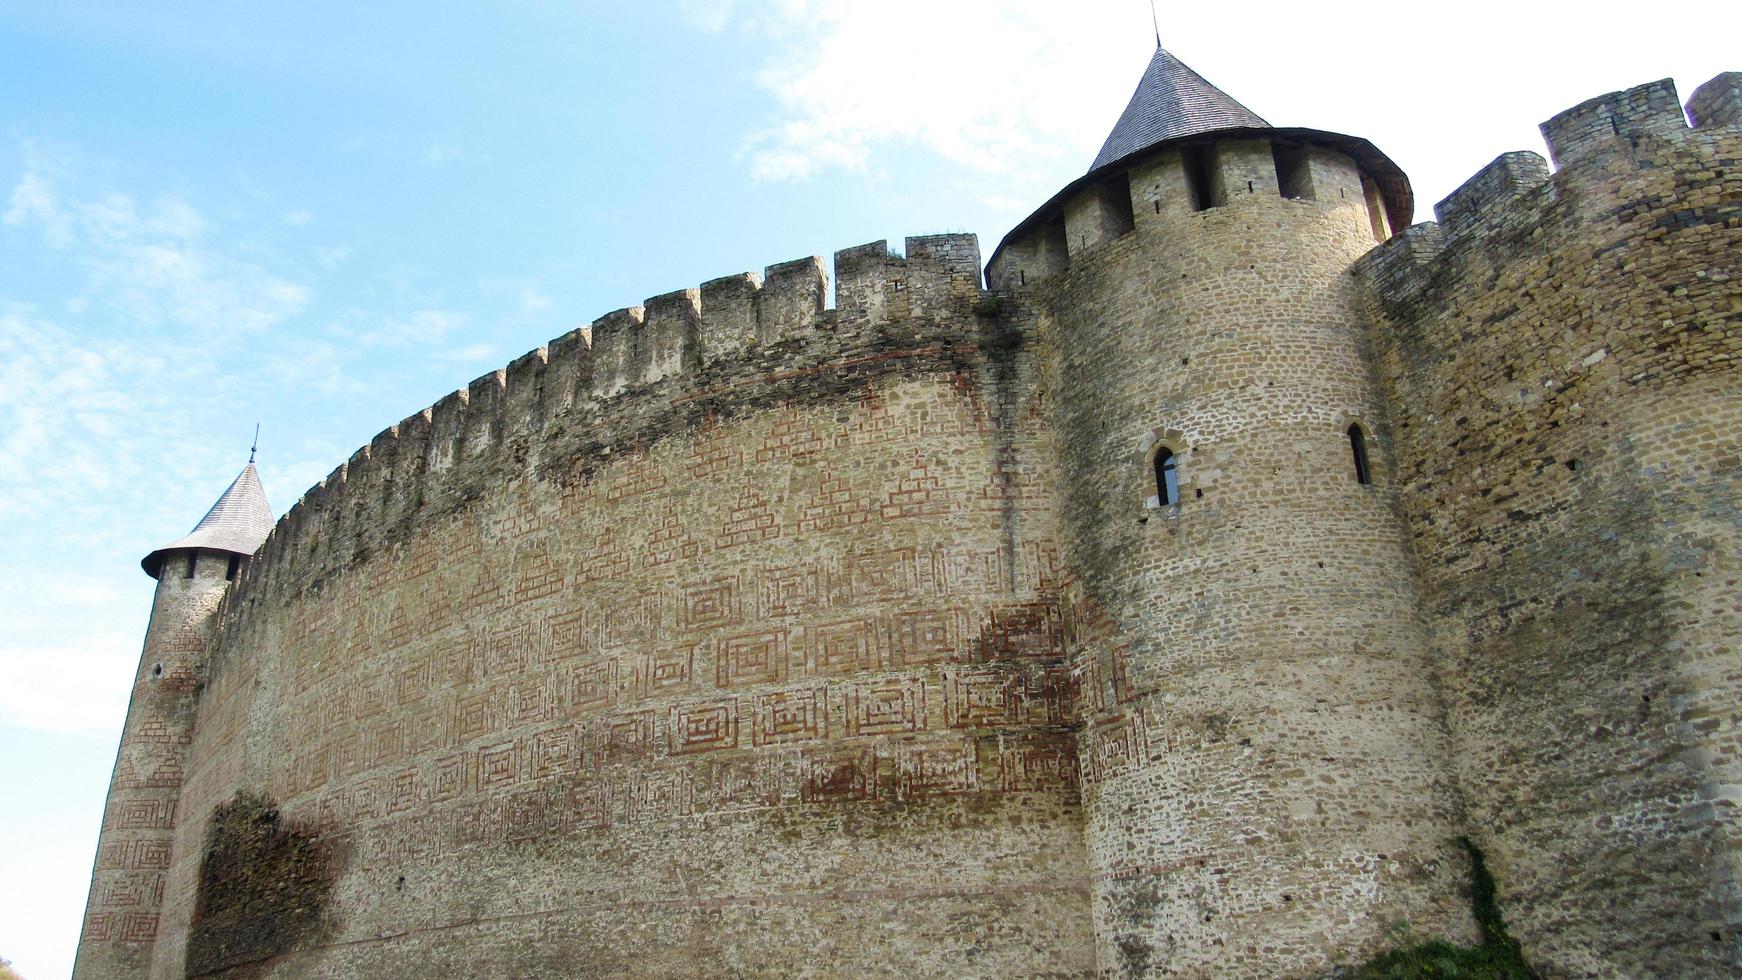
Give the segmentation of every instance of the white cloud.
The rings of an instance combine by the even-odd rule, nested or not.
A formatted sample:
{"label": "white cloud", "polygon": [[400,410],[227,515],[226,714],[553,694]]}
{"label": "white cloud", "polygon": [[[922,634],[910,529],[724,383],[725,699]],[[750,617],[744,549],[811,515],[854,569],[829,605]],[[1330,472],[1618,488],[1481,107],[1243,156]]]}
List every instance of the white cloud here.
{"label": "white cloud", "polygon": [[4,671],[8,682],[0,687],[0,722],[47,731],[118,731],[125,714],[131,681],[138,661],[142,634],[115,629],[82,631],[75,629],[61,631],[64,642],[39,645],[6,645],[0,648],[0,670]]}
{"label": "white cloud", "polygon": [[201,237],[209,230],[206,221],[192,205],[177,197],[169,197],[158,200],[144,225],[147,232],[177,239],[189,240]]}
{"label": "white cloud", "polygon": [[437,142],[428,144],[424,147],[421,153],[421,161],[427,166],[440,166],[448,162],[462,158],[462,152],[458,147],[444,143]]}
{"label": "white cloud", "polygon": [[[3,229],[10,244],[40,234],[47,268],[72,271],[76,300],[40,296],[43,306],[0,299],[0,517],[18,552],[0,562],[0,678],[0,724],[52,731],[114,731],[122,719],[150,603],[149,584],[137,570],[137,555],[186,528],[240,460],[217,457],[210,439],[224,428],[246,381],[228,369],[222,330],[270,325],[307,302],[307,288],[264,269],[225,258],[226,240],[190,201],[169,197],[144,205],[133,195],[83,192],[74,176],[31,171],[17,184]],[[53,308],[75,318],[60,322],[43,311]],[[165,330],[139,329],[162,321]]]}
{"label": "white cloud", "polygon": [[463,312],[439,309],[423,309],[401,317],[384,319],[362,328],[338,328],[337,333],[361,345],[397,348],[440,343],[451,333],[468,325],[471,318]]}
{"label": "white cloud", "polygon": [[144,207],[131,195],[114,192],[65,193],[60,182],[77,183],[42,150],[26,149],[26,170],[12,191],[8,208],[0,220],[8,227],[37,232],[46,246],[69,257],[87,275],[86,294],[79,299],[134,325],[190,327],[211,334],[271,329],[304,310],[309,300],[309,289],[254,263],[235,257],[224,242],[213,242],[214,226],[194,205],[178,196],[165,196]]}
{"label": "white cloud", "polygon": [[[880,159],[900,148],[934,154],[980,180],[979,200],[1015,218],[1084,171],[1123,108],[1155,44],[1148,8],[1128,0],[949,0],[887,0],[874,4],[841,0],[781,0],[767,5],[742,5],[735,20],[770,49],[751,76],[772,100],[772,113],[743,141],[742,158],[755,180],[796,180],[830,169],[879,171]],[[1673,73],[1683,96],[1733,62],[1733,32],[1617,32],[1601,19],[1567,19],[1558,7],[1480,0],[1460,6],[1461,17],[1414,19],[1377,0],[1353,0],[1333,18],[1300,18],[1294,5],[1261,3],[1243,6],[1238,18],[1214,6],[1162,6],[1161,39],[1187,63],[1274,124],[1345,132],[1373,139],[1412,177],[1422,206],[1419,216],[1500,152],[1543,149],[1536,124],[1589,97]],[[1451,52],[1476,50],[1506,71],[1417,73],[1404,82],[1384,76],[1384,56],[1404,36],[1416,36],[1428,62],[1450,65]],[[1683,20],[1734,21],[1733,1],[1685,4]],[[1288,25],[1282,30],[1229,30],[1236,23]],[[990,201],[1023,201],[1016,210]]]}
{"label": "white cloud", "polygon": [[118,731],[123,718],[149,606],[149,591],[131,580],[144,578],[124,567],[113,568],[107,576],[12,566],[0,568],[0,617],[8,626],[0,641],[0,673],[7,681],[0,685],[0,723],[57,732]]}
{"label": "white cloud", "polygon": [[526,316],[536,316],[551,311],[555,305],[553,298],[544,291],[537,280],[527,277],[497,277],[479,280],[478,286],[493,295],[500,295],[515,306],[519,314]]}
{"label": "white cloud", "polygon": [[55,192],[46,177],[31,170],[24,174],[10,196],[9,206],[0,221],[11,227],[20,227],[33,224],[40,228],[45,239],[52,247],[67,248],[73,240],[70,218],[61,211]]}
{"label": "white cloud", "polygon": [[[181,474],[166,465],[161,446],[188,446],[176,462],[185,467],[204,462],[197,450],[215,425],[228,381],[217,381],[217,362],[208,346],[147,337],[95,338],[33,314],[28,307],[0,304],[0,522],[33,535],[48,535],[58,554],[77,554],[78,538],[108,550],[158,519],[179,522],[186,516],[166,516],[161,509],[176,502],[170,488]],[[22,566],[33,569],[26,595],[45,589],[41,576],[55,565],[16,559],[0,562],[0,575]],[[10,615],[0,645],[23,641],[16,615]],[[53,586],[57,602],[70,601],[73,587],[65,582]],[[174,379],[205,379],[197,389],[168,382]],[[197,392],[218,397],[190,399]]]}
{"label": "white cloud", "polygon": [[98,606],[121,599],[120,594],[111,581],[85,574],[63,573],[49,576],[40,583],[41,593],[52,601],[77,606]]}
{"label": "white cloud", "polygon": [[301,389],[318,391],[328,397],[360,395],[368,391],[369,385],[347,372],[347,364],[354,359],[355,349],[351,344],[342,346],[318,340],[297,338],[266,356],[261,366],[264,381],[279,390]]}
{"label": "white cloud", "polygon": [[298,209],[288,212],[284,217],[285,224],[295,227],[304,227],[310,224],[314,218],[312,212],[306,209]]}
{"label": "white cloud", "polygon": [[1129,92],[1135,64],[1141,66],[1148,38],[1146,11],[1122,0],[1085,0],[1068,8],[1049,0],[887,0],[876,5],[839,0],[786,0],[777,11],[752,23],[775,44],[776,52],[755,72],[755,82],[771,94],[778,108],[776,117],[746,140],[745,155],[756,180],[803,178],[825,168],[864,169],[880,147],[916,145],[973,171],[986,174],[1016,174],[1038,160],[1090,158],[1111,122],[1081,109],[1107,101],[1106,92]]}

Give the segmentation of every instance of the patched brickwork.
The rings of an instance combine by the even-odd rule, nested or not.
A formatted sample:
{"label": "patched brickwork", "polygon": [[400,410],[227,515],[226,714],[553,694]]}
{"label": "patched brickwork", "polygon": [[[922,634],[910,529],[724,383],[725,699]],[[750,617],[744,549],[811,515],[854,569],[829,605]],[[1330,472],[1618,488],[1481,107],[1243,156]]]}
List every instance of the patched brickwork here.
{"label": "patched brickwork", "polygon": [[287,825],[269,802],[242,794],[213,810],[201,862],[187,958],[187,974],[191,977],[248,976],[262,961],[319,944],[327,931],[326,902],[341,862],[330,841],[317,842],[305,831]]}

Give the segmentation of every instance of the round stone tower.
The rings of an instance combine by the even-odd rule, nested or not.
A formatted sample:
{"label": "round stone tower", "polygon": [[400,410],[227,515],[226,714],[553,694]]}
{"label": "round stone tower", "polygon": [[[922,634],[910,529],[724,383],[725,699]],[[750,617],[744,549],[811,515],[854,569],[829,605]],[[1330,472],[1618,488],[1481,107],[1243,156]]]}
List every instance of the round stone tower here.
{"label": "round stone tower", "polygon": [[114,767],[74,973],[78,978],[133,978],[149,974],[171,860],[176,818],[199,683],[204,669],[210,619],[240,568],[265,539],[274,522],[252,460],[190,534],[145,556],[143,570],[157,580],[152,610]]}
{"label": "round stone tower", "polygon": [[1319,131],[1272,127],[1159,47],[1131,102],[1090,170],[1012,231],[990,259],[988,281],[1037,307],[1059,457],[1060,533],[1074,580],[1067,588],[1067,624],[1085,719],[1082,750],[1098,961],[1120,974],[1282,976],[1358,961],[1386,945],[1400,920],[1416,934],[1471,939],[1445,747],[1412,557],[1389,480],[1388,443],[1350,266],[1413,212],[1407,178],[1368,141]]}

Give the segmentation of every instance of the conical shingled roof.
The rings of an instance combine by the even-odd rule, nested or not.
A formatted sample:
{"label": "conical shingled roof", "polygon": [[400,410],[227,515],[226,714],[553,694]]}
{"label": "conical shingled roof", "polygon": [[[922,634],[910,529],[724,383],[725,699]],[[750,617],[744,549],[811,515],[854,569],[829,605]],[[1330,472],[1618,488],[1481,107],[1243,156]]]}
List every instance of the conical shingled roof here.
{"label": "conical shingled roof", "polygon": [[141,561],[145,572],[156,579],[166,553],[178,550],[198,549],[250,556],[259,548],[273,527],[274,519],[254,464],[252,460],[190,533],[178,540],[153,551]]}
{"label": "conical shingled roof", "polygon": [[1131,100],[1087,173],[1064,187],[1005,235],[985,265],[989,283],[1006,248],[1040,228],[1043,223],[1061,218],[1066,203],[1087,186],[1110,177],[1128,161],[1177,141],[1209,144],[1220,138],[1280,140],[1325,147],[1345,154],[1358,165],[1363,176],[1374,180],[1382,196],[1386,214],[1395,229],[1409,225],[1414,213],[1413,194],[1407,177],[1385,154],[1365,139],[1312,129],[1273,127],[1158,46]]}
{"label": "conical shingled roof", "polygon": [[1269,128],[1268,123],[1199,75],[1159,45],[1131,100],[1090,167],[1091,171],[1153,146],[1177,138],[1229,128]]}

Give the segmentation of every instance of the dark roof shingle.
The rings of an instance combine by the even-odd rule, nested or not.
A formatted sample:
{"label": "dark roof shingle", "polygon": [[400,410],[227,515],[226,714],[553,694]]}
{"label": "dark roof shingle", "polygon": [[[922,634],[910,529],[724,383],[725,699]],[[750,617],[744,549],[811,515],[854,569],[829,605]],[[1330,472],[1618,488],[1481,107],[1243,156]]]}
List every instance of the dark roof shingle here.
{"label": "dark roof shingle", "polygon": [[1177,138],[1224,129],[1248,127],[1266,128],[1269,124],[1158,46],[1130,101],[1090,167],[1091,171],[1157,144]]}
{"label": "dark roof shingle", "polygon": [[261,545],[273,527],[274,519],[254,464],[251,461],[189,534],[152,552],[141,561],[145,571],[156,578],[166,553],[176,550],[202,549],[251,556]]}

